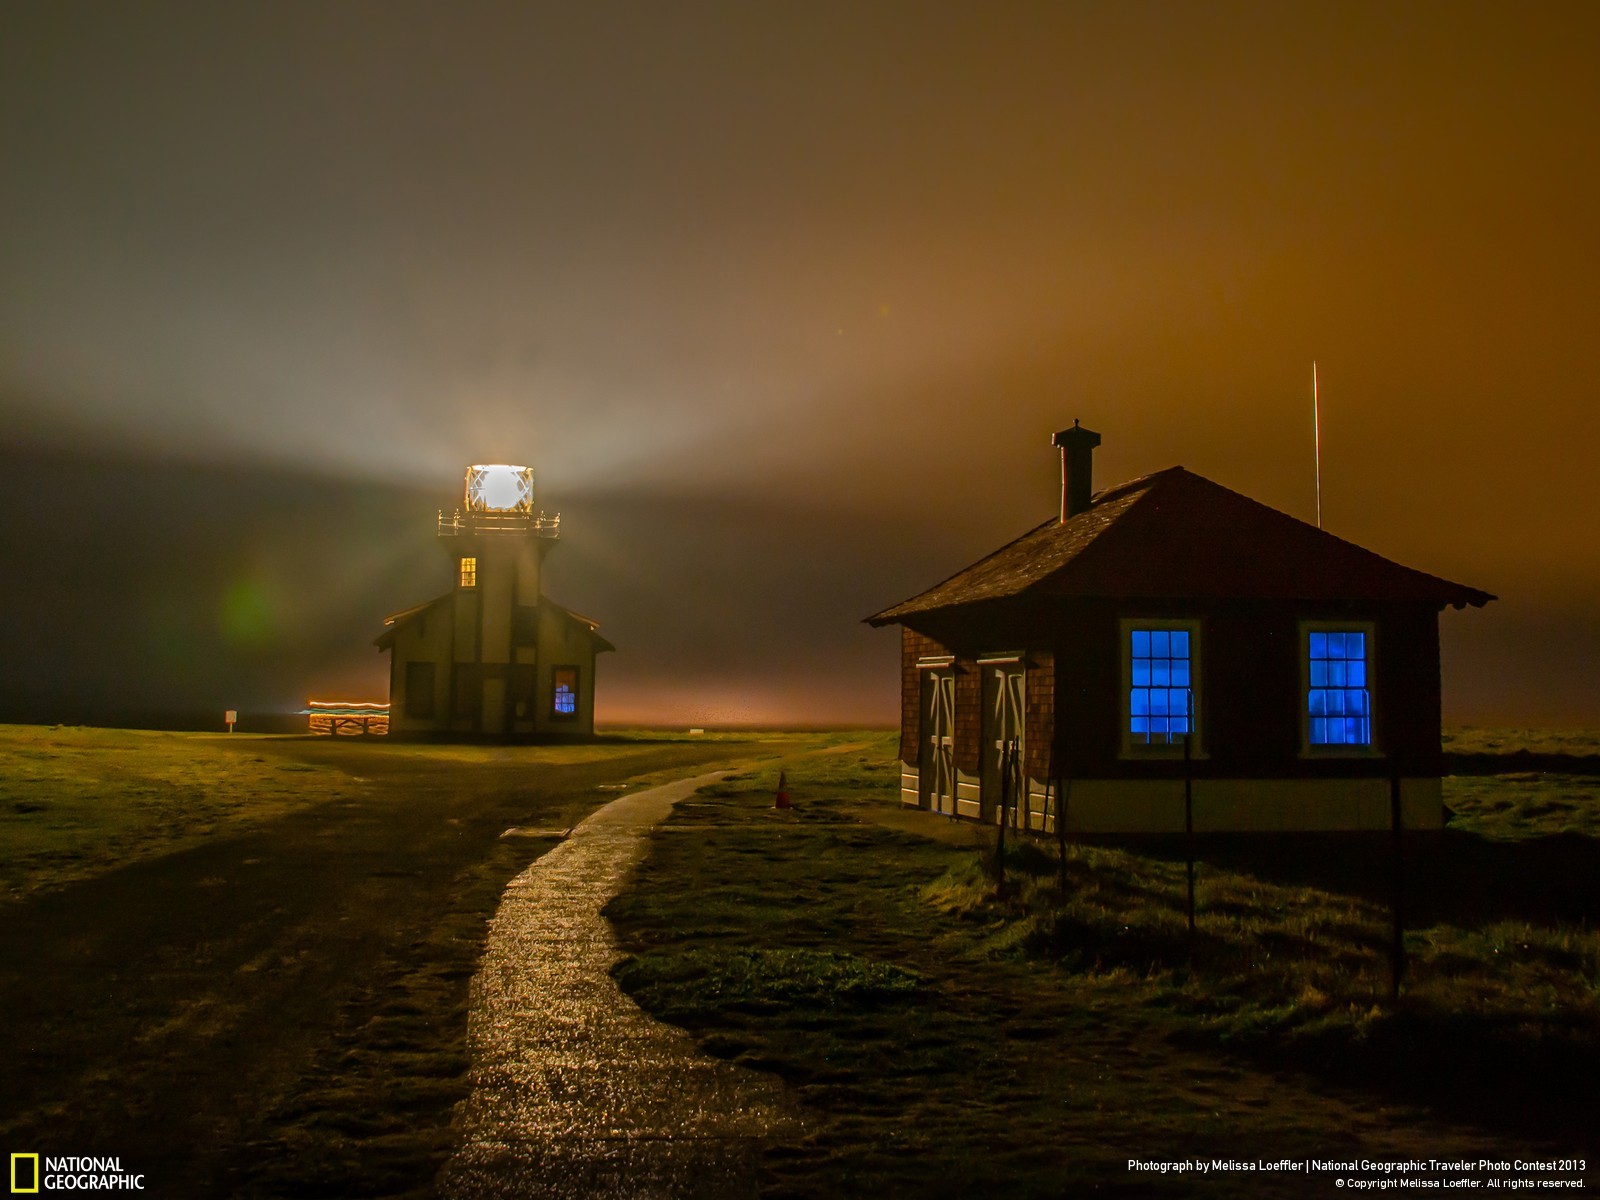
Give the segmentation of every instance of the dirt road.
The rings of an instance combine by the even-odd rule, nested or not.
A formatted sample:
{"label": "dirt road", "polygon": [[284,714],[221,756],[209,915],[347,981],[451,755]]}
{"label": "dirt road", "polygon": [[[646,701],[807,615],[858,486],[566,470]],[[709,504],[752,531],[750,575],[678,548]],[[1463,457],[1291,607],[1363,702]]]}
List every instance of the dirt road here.
{"label": "dirt road", "polygon": [[363,745],[308,741],[261,742],[253,751],[337,765],[367,781],[364,796],[317,805],[252,832],[122,868],[0,913],[0,1138],[11,1151],[120,1156],[124,1171],[144,1173],[152,1195],[424,1194],[448,1149],[449,1108],[463,1093],[466,988],[485,927],[506,882],[556,841],[536,836],[501,837],[508,828],[563,830],[612,795],[599,786],[651,772],[681,771],[749,751],[727,743],[635,744],[595,761],[530,769],[509,751],[504,761],[471,764],[393,758]]}

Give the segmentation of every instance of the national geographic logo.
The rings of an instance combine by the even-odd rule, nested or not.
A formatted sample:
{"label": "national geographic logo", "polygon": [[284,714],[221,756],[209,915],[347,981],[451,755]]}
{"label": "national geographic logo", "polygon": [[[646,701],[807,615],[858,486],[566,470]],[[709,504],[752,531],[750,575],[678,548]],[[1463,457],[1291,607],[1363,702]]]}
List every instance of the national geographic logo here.
{"label": "national geographic logo", "polygon": [[12,1153],[10,1157],[10,1189],[13,1194],[26,1194],[39,1192],[40,1164],[40,1156],[36,1153]]}
{"label": "national geographic logo", "polygon": [[36,1194],[41,1192],[145,1190],[144,1175],[125,1172],[118,1157],[41,1156],[37,1153],[14,1153],[10,1154],[10,1190],[12,1194]]}

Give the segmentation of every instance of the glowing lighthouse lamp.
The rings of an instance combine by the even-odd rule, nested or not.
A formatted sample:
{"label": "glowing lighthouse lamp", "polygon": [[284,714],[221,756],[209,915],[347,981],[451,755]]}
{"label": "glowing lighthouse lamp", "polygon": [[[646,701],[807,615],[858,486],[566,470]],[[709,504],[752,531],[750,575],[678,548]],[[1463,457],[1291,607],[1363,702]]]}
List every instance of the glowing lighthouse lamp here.
{"label": "glowing lighthouse lamp", "polygon": [[532,510],[533,476],[530,468],[517,465],[491,464],[470,466],[466,475],[466,506],[469,511],[479,512],[483,511],[528,513]]}
{"label": "glowing lighthouse lamp", "polygon": [[464,506],[448,517],[440,510],[437,531],[443,536],[493,532],[528,533],[549,537],[559,536],[559,514],[549,515],[534,509],[534,480],[531,468],[522,465],[500,464],[479,464],[468,467],[465,478]]}

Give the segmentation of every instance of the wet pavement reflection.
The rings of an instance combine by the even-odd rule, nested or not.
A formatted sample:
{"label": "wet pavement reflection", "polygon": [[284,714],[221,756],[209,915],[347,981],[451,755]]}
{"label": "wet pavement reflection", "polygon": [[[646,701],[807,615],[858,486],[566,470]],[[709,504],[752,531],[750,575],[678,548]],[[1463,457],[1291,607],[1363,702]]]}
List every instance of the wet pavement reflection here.
{"label": "wet pavement reflection", "polygon": [[501,1197],[755,1197],[755,1166],[762,1136],[792,1128],[793,1118],[776,1079],[702,1055],[685,1033],[651,1019],[620,991],[608,972],[622,955],[600,908],[621,889],[647,847],[647,836],[677,802],[718,777],[718,772],[621,797],[599,810],[509,885],[490,927],[485,954],[472,984],[469,1038],[472,1060],[470,1096],[456,1110],[462,1145],[440,1177],[440,1194],[455,1200]]}

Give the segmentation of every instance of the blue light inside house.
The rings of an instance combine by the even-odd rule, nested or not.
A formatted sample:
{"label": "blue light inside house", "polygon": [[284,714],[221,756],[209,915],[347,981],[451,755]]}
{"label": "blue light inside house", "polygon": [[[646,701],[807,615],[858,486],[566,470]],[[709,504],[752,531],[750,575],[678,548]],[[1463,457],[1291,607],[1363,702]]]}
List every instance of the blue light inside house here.
{"label": "blue light inside house", "polygon": [[1138,744],[1180,744],[1190,731],[1193,714],[1190,631],[1186,630],[1132,629],[1130,652],[1129,731],[1131,740]]}
{"label": "blue light inside house", "polygon": [[1309,679],[1307,706],[1309,743],[1314,746],[1371,746],[1371,718],[1367,676],[1367,643],[1364,631],[1341,632],[1311,632],[1308,637]]}
{"label": "blue light inside house", "polygon": [[570,682],[564,680],[556,682],[554,698],[554,711],[561,716],[575,715],[577,710],[575,690]]}

